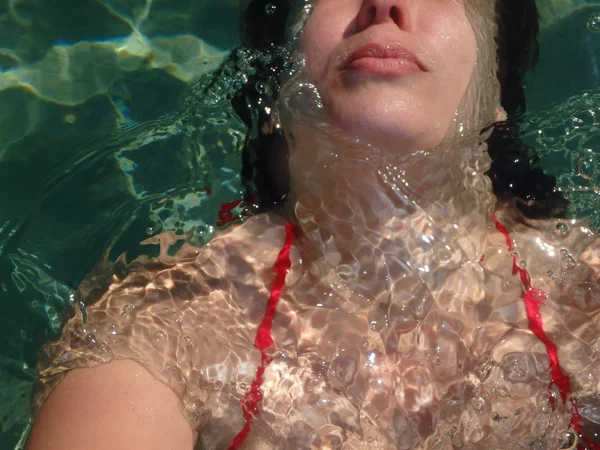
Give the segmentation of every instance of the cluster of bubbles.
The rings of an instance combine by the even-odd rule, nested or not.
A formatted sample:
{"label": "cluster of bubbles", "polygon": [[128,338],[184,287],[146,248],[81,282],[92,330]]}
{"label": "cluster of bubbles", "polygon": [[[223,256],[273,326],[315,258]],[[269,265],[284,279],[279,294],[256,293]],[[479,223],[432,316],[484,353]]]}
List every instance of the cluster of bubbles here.
{"label": "cluster of bubbles", "polygon": [[598,228],[600,224],[600,90],[592,89],[576,95],[542,112],[526,116],[523,121],[522,131],[524,140],[535,146],[546,172],[556,177],[558,189],[571,201],[574,218],[590,218],[592,227]]}

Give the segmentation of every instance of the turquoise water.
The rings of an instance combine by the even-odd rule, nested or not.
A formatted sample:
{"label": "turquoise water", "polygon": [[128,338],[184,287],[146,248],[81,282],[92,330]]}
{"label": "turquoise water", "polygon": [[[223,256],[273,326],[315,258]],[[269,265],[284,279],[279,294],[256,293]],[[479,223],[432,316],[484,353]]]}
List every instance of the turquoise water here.
{"label": "turquoise water", "polygon": [[[156,255],[158,246],[139,243],[164,230],[187,234],[197,242],[204,242],[214,231],[221,203],[234,201],[241,196],[239,141],[246,131],[237,117],[231,112],[223,96],[243,80],[243,74],[214,88],[200,101],[197,95],[207,74],[216,68],[239,40],[236,18],[239,12],[237,0],[199,1],[190,0],[38,1],[0,0],[0,449],[13,449],[21,442],[30,420],[29,400],[35,373],[36,354],[43,342],[56,336],[61,326],[60,312],[71,307],[71,296],[80,281],[99,261],[112,260],[125,253],[130,260],[141,254]],[[558,178],[560,187],[571,195],[576,216],[599,221],[600,95],[600,5],[558,1],[546,3],[542,9],[547,15],[541,42],[540,66],[527,82],[530,111],[524,131],[527,139],[539,149],[542,165]]]}

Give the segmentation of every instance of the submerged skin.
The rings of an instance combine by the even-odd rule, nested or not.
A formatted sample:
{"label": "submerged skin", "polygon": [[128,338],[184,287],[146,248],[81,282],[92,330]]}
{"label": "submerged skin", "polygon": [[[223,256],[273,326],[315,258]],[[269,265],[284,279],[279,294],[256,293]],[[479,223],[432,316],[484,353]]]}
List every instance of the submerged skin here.
{"label": "submerged skin", "polygon": [[[501,234],[492,230],[484,250],[486,263],[475,261],[445,282],[452,296],[419,309],[409,298],[392,300],[383,315],[376,313],[381,304],[347,290],[304,238],[298,237],[291,253],[292,265],[273,325],[274,346],[267,351],[273,361],[265,372],[260,416],[254,420],[245,448],[297,449],[302,448],[328,448],[344,436],[342,449],[355,449],[370,441],[369,448],[424,448],[442,438],[442,448],[451,448],[447,431],[468,420],[473,430],[492,428],[497,434],[483,437],[480,432],[456,432],[466,448],[508,448],[508,442],[532,440],[531,426],[539,421],[557,429],[567,428],[570,408],[561,405],[555,414],[547,412],[549,374],[544,346],[529,332],[518,276],[511,276],[510,258]],[[149,380],[138,389],[124,378],[140,370],[137,363],[126,366],[126,372],[113,369],[118,362],[71,371],[46,402],[32,435],[30,448],[79,448],[91,431],[110,430],[103,418],[117,418],[119,428],[134,427],[126,436],[106,432],[106,448],[116,448],[118,438],[127,440],[144,433],[143,418],[135,423],[128,408],[146,398],[155,402],[153,408],[165,416],[145,422],[156,433],[155,422],[168,432],[162,448],[190,448],[190,429],[197,431],[199,448],[227,448],[244,424],[240,402],[253,380],[261,356],[252,344],[275,276],[271,268],[284,241],[283,219],[262,214],[222,234],[201,252],[188,247],[179,256],[179,262],[131,274],[123,281],[115,279],[110,289],[88,312],[90,326],[82,325],[80,315],[71,320],[56,348],[78,359],[135,359],[174,391],[167,395],[165,386]],[[538,236],[548,238],[545,232],[532,232],[528,238],[520,232],[512,235],[532,270],[534,285],[550,293],[549,307],[542,310],[546,320],[558,345],[560,358],[581,392],[594,392],[595,384],[581,390],[589,376],[599,381],[592,354],[580,347],[575,359],[568,357],[574,346],[586,341],[591,348],[597,339],[593,323],[587,317],[598,305],[573,300],[581,298],[588,282],[597,283],[599,273],[583,260],[597,264],[597,244],[590,246],[571,275],[576,279],[562,285],[544,280],[537,269],[552,267],[560,275],[560,261],[550,262],[536,249]],[[53,435],[83,439],[75,443],[71,438],[57,446],[37,447],[59,422],[68,432]],[[586,238],[575,230],[556,246],[572,247]],[[103,397],[103,390],[95,391],[95,380],[101,380],[105,389],[124,388],[113,397]],[[191,427],[183,427],[175,398],[180,398]],[[92,329],[98,338],[95,345],[81,345]],[[43,375],[64,371],[68,366],[54,363]],[[471,300],[466,304],[459,291],[466,282]],[[537,438],[558,431],[539,427]],[[562,314],[573,319],[563,324],[555,322]],[[132,395],[122,407],[119,396]],[[453,405],[464,395],[465,405]]]}
{"label": "submerged skin", "polygon": [[[264,399],[244,447],[253,449],[400,448],[507,448],[512,442],[526,445],[535,441],[550,449],[570,421],[570,405],[560,405],[554,412],[547,406],[548,361],[543,344],[530,333],[519,279],[512,272],[511,258],[503,236],[490,226],[494,199],[484,175],[486,161],[447,152],[416,160],[410,173],[399,175],[357,160],[334,172],[309,152],[335,148],[336,142],[298,133],[290,145],[292,186],[291,215],[301,230],[291,251],[292,264],[273,324],[273,345],[262,388]],[[123,280],[114,275],[105,293],[88,310],[89,323],[85,325],[79,312],[67,324],[59,341],[48,346],[38,404],[42,405],[27,448],[180,448],[226,449],[244,425],[240,403],[254,379],[261,355],[252,345],[275,277],[272,267],[284,242],[284,218],[263,214],[223,232],[202,250],[184,246],[175,258],[162,255],[162,261],[130,271]],[[390,152],[402,148],[406,154],[438,146],[444,138],[473,73],[476,57],[475,40],[461,1],[320,0],[304,31],[299,48],[307,54],[307,71],[316,84],[330,120],[343,131]],[[600,375],[598,360],[598,246],[593,235],[575,227],[565,235],[555,235],[556,222],[529,223],[508,206],[498,213],[511,232],[536,287],[551,294],[543,314],[568,372],[582,397],[597,394]],[[393,77],[338,70],[340,57],[368,40],[400,42],[421,58],[428,71]],[[578,258],[574,267],[563,265],[563,247]],[[413,190],[403,188],[410,176],[422,182]],[[79,289],[82,297],[89,291],[90,280]]]}

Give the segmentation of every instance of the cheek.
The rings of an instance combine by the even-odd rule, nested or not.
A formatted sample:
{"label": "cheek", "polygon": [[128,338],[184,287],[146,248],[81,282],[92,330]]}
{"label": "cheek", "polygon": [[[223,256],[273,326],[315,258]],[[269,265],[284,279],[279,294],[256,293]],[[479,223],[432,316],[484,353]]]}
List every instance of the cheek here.
{"label": "cheek", "polygon": [[[327,5],[320,8],[317,6],[313,12],[304,29],[300,38],[298,51],[306,56],[306,70],[310,77],[318,81],[323,80],[326,75],[329,59],[335,50],[337,45],[342,41],[344,29],[344,19],[339,13],[336,15],[332,7]],[[331,19],[335,16],[335,20]]]}
{"label": "cheek", "polygon": [[477,60],[477,48],[475,35],[471,26],[465,16],[461,21],[454,24],[454,27],[449,27],[443,39],[445,43],[442,50],[448,71],[453,72],[453,76],[459,84],[457,86],[465,88],[472,76]]}

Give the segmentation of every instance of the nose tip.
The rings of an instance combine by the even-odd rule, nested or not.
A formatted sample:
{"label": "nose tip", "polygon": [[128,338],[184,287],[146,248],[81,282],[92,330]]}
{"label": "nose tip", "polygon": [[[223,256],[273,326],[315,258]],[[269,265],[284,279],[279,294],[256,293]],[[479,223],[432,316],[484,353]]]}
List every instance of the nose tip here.
{"label": "nose tip", "polygon": [[359,32],[371,26],[388,22],[396,24],[399,28],[405,28],[407,21],[407,12],[401,0],[365,0],[362,5],[357,20]]}

